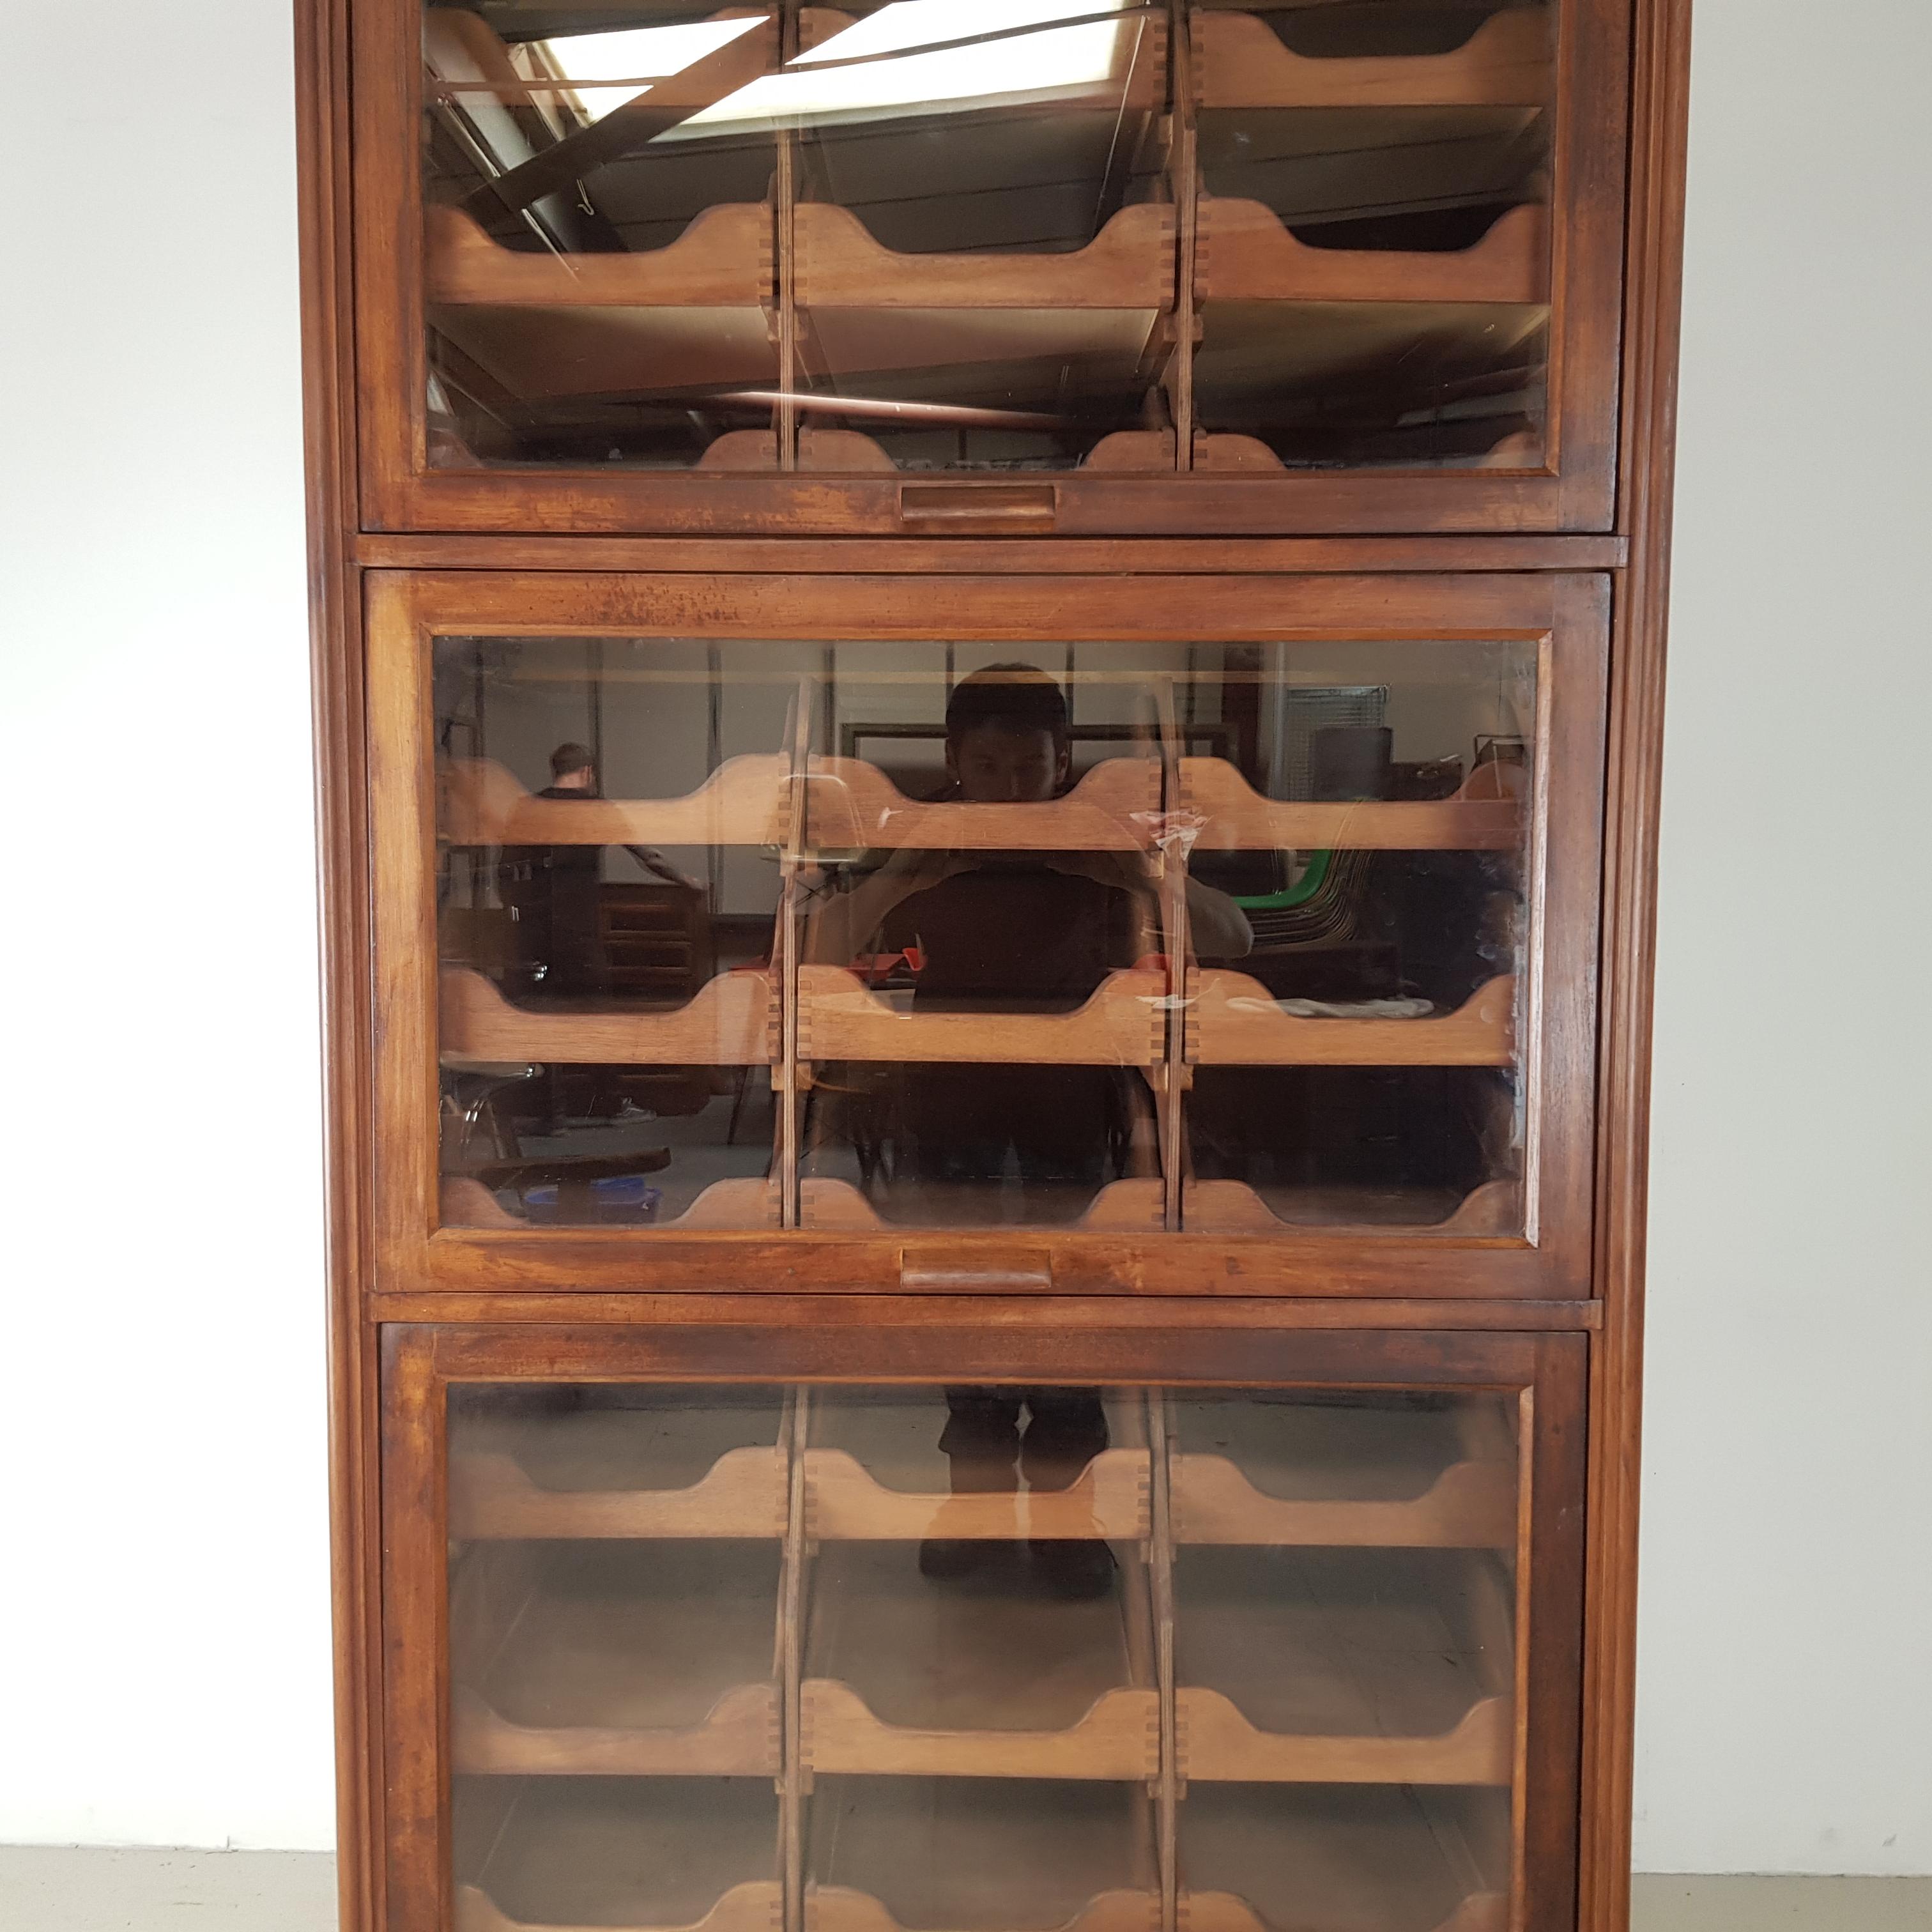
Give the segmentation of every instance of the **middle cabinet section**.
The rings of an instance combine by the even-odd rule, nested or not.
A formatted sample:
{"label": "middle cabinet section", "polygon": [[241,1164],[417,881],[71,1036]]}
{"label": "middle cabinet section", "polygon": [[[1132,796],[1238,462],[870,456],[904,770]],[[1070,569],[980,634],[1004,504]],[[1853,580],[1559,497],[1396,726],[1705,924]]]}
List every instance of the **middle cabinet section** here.
{"label": "middle cabinet section", "polygon": [[[666,632],[653,602],[542,583],[545,614],[423,580],[377,602],[374,643],[394,742],[377,746],[377,807],[407,824],[377,895],[393,930],[397,992],[425,1010],[422,1060],[393,1064],[385,1093],[405,1108],[434,1078],[434,1134],[416,1133],[434,1250],[647,1254],[682,1235],[809,1235],[886,1244],[935,1234],[1032,1243],[1017,1274],[1065,1277],[1068,1240],[1097,1251],[1174,1234],[1206,1234],[1262,1271],[1274,1245],[1405,1244],[1426,1277],[1430,1249],[1546,1248],[1576,1149],[1546,1078],[1554,1055],[1575,1056],[1579,988],[1587,1005],[1588,863],[1594,871],[1600,610],[1592,585],[1525,580],[1387,586],[1372,619],[1359,584],[1298,584],[1291,598],[1357,604],[1324,622],[1154,621],[1194,586],[1090,586],[1109,604],[1141,597],[1133,622],[1026,637],[972,618],[973,584],[927,585],[932,602],[958,607],[957,635],[882,637],[851,586],[854,635],[736,635],[746,585],[724,585],[711,624]],[[1075,616],[1065,584],[1040,594]]]}

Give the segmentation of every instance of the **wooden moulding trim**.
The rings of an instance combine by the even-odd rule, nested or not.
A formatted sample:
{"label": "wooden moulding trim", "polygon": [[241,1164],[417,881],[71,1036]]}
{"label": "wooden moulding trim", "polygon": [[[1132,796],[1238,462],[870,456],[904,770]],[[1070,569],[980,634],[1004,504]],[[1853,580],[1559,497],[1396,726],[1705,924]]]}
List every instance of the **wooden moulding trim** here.
{"label": "wooden moulding trim", "polygon": [[1160,1063],[1164,1051],[1166,981],[1157,971],[1115,971],[1080,1008],[1065,1014],[895,1012],[868,991],[855,975],[837,966],[806,965],[798,973],[800,1054],[808,1061],[1148,1066]]}
{"label": "wooden moulding trim", "polygon": [[1550,228],[1546,211],[1533,206],[1519,206],[1500,218],[1483,239],[1462,251],[1334,250],[1304,244],[1263,202],[1202,196],[1200,206],[1196,284],[1203,300],[1534,305],[1549,299]]}
{"label": "wooden moulding trim", "polygon": [[[647,1236],[650,1232],[741,1232],[778,1228],[782,1220],[778,1187],[771,1181],[754,1178],[722,1179],[705,1187],[684,1213],[668,1221],[652,1222],[638,1232]],[[440,1186],[439,1226],[452,1229],[536,1232],[536,1224],[505,1210],[487,1187],[473,1178],[458,1175],[444,1178]]]}
{"label": "wooden moulding trim", "polygon": [[925,848],[956,850],[1074,851],[1145,850],[1158,827],[1160,766],[1154,758],[1124,757],[1103,759],[1062,798],[1033,803],[928,802],[909,800],[883,772],[865,760],[843,758],[816,759],[811,763],[806,811],[806,842],[812,850]]}
{"label": "wooden moulding trim", "polygon": [[[1161,1232],[1165,1219],[1164,1189],[1158,1178],[1130,1178],[1106,1184],[1097,1192],[1091,1205],[1072,1226],[1080,1232]],[[808,1178],[801,1183],[801,1227],[811,1230],[884,1232],[892,1228],[854,1184],[837,1179]],[[907,1228],[904,1232],[928,1234],[932,1230]]]}
{"label": "wooden moulding trim", "polygon": [[1483,986],[1452,1015],[1408,1019],[1303,1018],[1286,1015],[1263,983],[1238,971],[1214,970],[1191,974],[1186,1021],[1186,1058],[1197,1065],[1382,1066],[1504,1066],[1513,1062],[1516,981],[1501,976]]}
{"label": "wooden moulding trim", "polygon": [[448,1478],[450,1534],[460,1540],[628,1540],[646,1538],[765,1538],[781,1536],[784,1529],[787,1481],[785,1454],[777,1447],[747,1446],[726,1451],[697,1484],[676,1490],[554,1490],[539,1486],[511,1456],[494,1450],[452,1456]]}
{"label": "wooden moulding trim", "polygon": [[[1179,1900],[1179,1932],[1270,1932],[1266,1923],[1246,1900],[1232,1893],[1214,1892],[1183,1892]],[[1467,1899],[1435,1932],[1505,1932],[1508,1924],[1508,1900],[1505,1894],[1484,1892]]]}
{"label": "wooden moulding trim", "polygon": [[1412,1499],[1382,1501],[1280,1498],[1258,1490],[1232,1460],[1214,1454],[1188,1453],[1174,1459],[1174,1533],[1177,1543],[1220,1546],[1424,1549],[1511,1549],[1516,1543],[1520,1489],[1515,1466],[1504,1460],[1465,1460],[1442,1471],[1425,1492]]}
{"label": "wooden moulding trim", "polygon": [[1342,1235],[1383,1238],[1433,1235],[1471,1239],[1504,1238],[1521,1232],[1523,1219],[1518,1184],[1511,1180],[1488,1182],[1473,1191],[1447,1220],[1438,1223],[1348,1224],[1292,1221],[1276,1215],[1252,1186],[1237,1180],[1189,1180],[1183,1184],[1182,1226],[1189,1234],[1252,1234],[1278,1237],[1290,1230],[1306,1235]]}
{"label": "wooden moulding trim", "polygon": [[628,1729],[600,1726],[527,1727],[507,1720],[475,1693],[458,1685],[451,1690],[452,1768],[461,1774],[600,1776],[776,1774],[780,1768],[778,1694],[772,1684],[736,1685],[724,1694],[700,1723],[686,1727]]}
{"label": "wooden moulding trim", "polygon": [[462,1886],[456,1890],[456,1932],[776,1932],[782,1919],[783,1889],[777,1882],[761,1880],[740,1884],[727,1891],[704,1918],[693,1924],[680,1926],[577,1927],[516,1921],[505,1915],[481,1888]]}
{"label": "wooden moulding trim", "polygon": [[770,1039],[772,998],[768,976],[758,970],[729,971],[706,982],[689,1003],[673,1012],[658,1013],[609,1010],[566,1012],[529,1012],[512,1005],[488,979],[470,968],[445,968],[440,975],[440,1049],[446,1059],[490,1063],[525,1061],[572,1064],[735,1066],[769,1065],[773,1058]]}
{"label": "wooden moulding trim", "polygon": [[783,844],[790,765],[784,754],[746,754],[726,760],[695,790],[674,799],[638,800],[547,799],[534,796],[501,764],[488,759],[452,759],[438,766],[440,836],[454,845],[581,845],[764,846]]}
{"label": "wooden moulding trim", "polygon": [[1154,1689],[1123,1687],[1102,1693],[1077,1724],[1065,1730],[958,1730],[896,1726],[878,1719],[851,1685],[835,1679],[811,1678],[802,1688],[801,1746],[803,1764],[816,1772],[934,1776],[1133,1780],[1155,1775],[1159,1759],[1159,1693]]}
{"label": "wooden moulding trim", "polygon": [[1264,22],[1249,14],[1198,8],[1192,16],[1197,103],[1201,108],[1395,107],[1448,106],[1544,106],[1553,92],[1551,13],[1539,8],[1510,10],[1493,16],[1460,48],[1438,55],[1316,58],[1298,55],[1282,43]]}
{"label": "wooden moulding trim", "polygon": [[[886,1906],[870,1894],[850,1887],[808,1885],[803,1905],[806,1932],[902,1932]],[[1053,1932],[1156,1932],[1160,1917],[1160,1902],[1157,1894],[1125,1888],[1100,1893],[1078,1913]]]}
{"label": "wooden moulding trim", "polygon": [[434,304],[563,308],[759,308],[773,300],[772,220],[770,208],[759,204],[724,204],[703,210],[674,241],[660,248],[642,252],[570,255],[514,251],[493,241],[470,214],[452,206],[430,206],[424,210],[424,296]]}
{"label": "wooden moulding trim", "polygon": [[1522,807],[1516,799],[1478,796],[1469,789],[1475,773],[1455,797],[1438,801],[1277,801],[1257,794],[1236,766],[1220,758],[1184,757],[1178,761],[1180,808],[1204,820],[1195,840],[1196,849],[1333,849],[1351,850],[1504,850],[1520,848],[1524,834]]}
{"label": "wooden moulding trim", "polygon": [[1295,1736],[1264,1732],[1255,1726],[1228,1696],[1214,1689],[1184,1687],[1176,1693],[1178,1768],[1183,1778],[1198,1781],[1507,1786],[1511,1782],[1515,1726],[1510,1699],[1492,1696],[1476,1704],[1453,1730],[1437,1738]]}
{"label": "wooden moulding trim", "polygon": [[886,1489],[848,1450],[826,1448],[807,1449],[804,1460],[808,1534],[818,1540],[916,1540],[936,1537],[960,1540],[1138,1540],[1149,1534],[1150,1472],[1145,1450],[1124,1448],[1101,1450],[1075,1482],[1062,1490],[957,1494],[916,1494]]}
{"label": "wooden moulding trim", "polygon": [[804,202],[795,211],[798,300],[808,308],[1055,310],[1063,309],[1158,310],[1172,306],[1174,286],[1174,214],[1170,206],[1147,202],[1120,208],[1086,247],[1064,254],[901,254],[876,242],[855,214],[832,203]]}

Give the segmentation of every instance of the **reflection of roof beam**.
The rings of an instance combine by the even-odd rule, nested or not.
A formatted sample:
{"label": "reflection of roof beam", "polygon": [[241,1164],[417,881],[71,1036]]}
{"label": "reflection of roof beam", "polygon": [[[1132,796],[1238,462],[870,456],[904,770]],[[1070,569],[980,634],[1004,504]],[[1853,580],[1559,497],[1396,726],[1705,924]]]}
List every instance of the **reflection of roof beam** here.
{"label": "reflection of roof beam", "polygon": [[[981,428],[1054,429],[1072,427],[1072,419],[1047,413],[946,404],[800,393],[785,399],[801,412],[860,417],[866,419]],[[718,395],[717,401],[740,404],[775,405],[782,399],[777,391],[739,391]]]}

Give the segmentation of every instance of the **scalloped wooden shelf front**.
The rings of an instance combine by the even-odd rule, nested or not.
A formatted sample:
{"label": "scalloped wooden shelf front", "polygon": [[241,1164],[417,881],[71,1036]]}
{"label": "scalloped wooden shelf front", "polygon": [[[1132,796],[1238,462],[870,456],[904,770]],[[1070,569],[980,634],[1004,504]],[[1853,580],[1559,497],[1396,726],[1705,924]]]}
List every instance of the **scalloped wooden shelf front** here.
{"label": "scalloped wooden shelf front", "polygon": [[764,973],[749,969],[728,972],[706,982],[685,1006],[661,1013],[604,1009],[569,1012],[533,1011],[514,1006],[482,975],[469,969],[444,969],[440,979],[440,1050],[445,1060],[660,1066],[735,1066],[771,1064],[773,1055],[771,992]]}
{"label": "scalloped wooden shelf front", "polygon": [[1103,1693],[1076,1725],[1062,1731],[992,1729],[969,1730],[898,1726],[878,1720],[856,1690],[844,1682],[815,1677],[802,1685],[800,1746],[804,1764],[815,1772],[927,1776],[1130,1780],[1154,1776],[1158,1768],[1160,1718],[1158,1693],[1151,1688],[1120,1688]]}
{"label": "scalloped wooden shelf front", "polygon": [[1295,1017],[1283,1012],[1265,986],[1249,976],[1226,969],[1191,973],[1184,1024],[1186,1059],[1202,1066],[1505,1066],[1513,1063],[1515,980],[1508,975],[1489,981],[1453,1014],[1411,1018]]}
{"label": "scalloped wooden shelf front", "polygon": [[450,1534],[460,1539],[594,1539],[775,1538],[784,1533],[787,1504],[787,1467],[784,1451],[776,1447],[744,1446],[725,1451],[698,1483],[680,1489],[602,1488],[561,1490],[541,1487],[512,1455],[496,1450],[457,1450],[450,1458],[448,1483]]}
{"label": "scalloped wooden shelf front", "polygon": [[1255,1485],[1234,1460],[1210,1453],[1186,1452],[1175,1455],[1172,1464],[1173,1533],[1178,1544],[1250,1546],[1507,1550],[1515,1546],[1518,1528],[1518,1485],[1514,1464],[1504,1460],[1462,1460],[1418,1477],[1426,1486],[1409,1498],[1282,1497],[1268,1493]]}
{"label": "scalloped wooden shelf front", "polygon": [[[1243,1898],[1231,1892],[1208,1891],[1180,1894],[1177,1924],[1180,1932],[1276,1932],[1276,1929]],[[1504,1894],[1485,1892],[1469,1898],[1448,1919],[1424,1932],[1508,1932],[1509,1901]]]}
{"label": "scalloped wooden shelf front", "polygon": [[1300,242],[1264,202],[1202,196],[1196,283],[1203,300],[1352,303],[1536,305],[1547,300],[1550,253],[1548,217],[1540,207],[1522,206],[1502,215],[1481,240],[1464,250],[1437,251],[1324,249]]}
{"label": "scalloped wooden shelf front", "polygon": [[439,766],[439,835],[459,846],[502,845],[596,846],[632,844],[698,847],[782,845],[784,842],[792,767],[783,754],[748,754],[726,760],[692,793],[666,800],[546,799],[532,795],[503,766],[490,760],[448,760]]}
{"label": "scalloped wooden shelf front", "polygon": [[[850,1887],[811,1884],[806,1889],[804,1920],[806,1932],[906,1932],[886,1907],[872,1895]],[[1157,1894],[1124,1888],[1098,1894],[1083,1910],[1052,1932],[1156,1932],[1160,1918],[1160,1904]],[[967,1932],[1030,1932],[1030,1924],[1022,1911],[1015,1913],[1010,1928],[989,1922],[963,1929]],[[921,1927],[919,1932],[933,1932],[933,1928]]]}
{"label": "scalloped wooden shelf front", "polygon": [[605,1776],[775,1774],[781,1769],[778,1694],[775,1685],[740,1685],[724,1692],[701,1722],[686,1726],[524,1726],[506,1720],[477,1694],[457,1686],[451,1692],[452,1767],[459,1773],[520,1775]]}
{"label": "scalloped wooden shelf front", "polygon": [[1347,1234],[1469,1239],[1504,1238],[1522,1234],[1523,1220],[1518,1186],[1513,1180],[1487,1182],[1472,1192],[1445,1219],[1436,1220],[1376,1220],[1358,1216],[1335,1215],[1299,1220],[1277,1214],[1255,1189],[1243,1181],[1229,1180],[1186,1180],[1182,1189],[1182,1227],[1195,1234],[1243,1234],[1277,1236],[1288,1230],[1327,1235]]}
{"label": "scalloped wooden shelf front", "polygon": [[674,241],[650,251],[564,255],[513,250],[494,242],[470,215],[458,208],[431,206],[424,210],[424,298],[429,303],[475,307],[757,308],[774,301],[773,212],[764,204],[716,205],[701,211]]}
{"label": "scalloped wooden shelf front", "polygon": [[1522,806],[1514,798],[1478,797],[1462,794],[1442,801],[1279,801],[1258,794],[1234,765],[1219,758],[1185,756],[1178,761],[1180,809],[1204,821],[1196,840],[1197,850],[1316,849],[1354,850],[1507,850],[1519,848],[1524,836]]}
{"label": "scalloped wooden shelf front", "polygon": [[1475,1705],[1454,1730],[1438,1737],[1358,1736],[1307,1736],[1268,1732],[1256,1727],[1225,1693],[1197,1687],[1182,1687],[1176,1693],[1177,1748],[1180,1774],[1198,1781],[1324,1784],[1507,1785],[1510,1780],[1515,1732],[1510,1701],[1506,1697],[1490,1697]]}
{"label": "scalloped wooden shelf front", "polygon": [[[1165,1222],[1165,1190],[1159,1179],[1135,1178],[1107,1183],[1095,1195],[1091,1206],[1074,1222],[1068,1232],[1094,1233],[1160,1232]],[[801,1182],[801,1226],[808,1228],[872,1232],[892,1232],[901,1225],[886,1220],[854,1184],[836,1178],[808,1177]]]}
{"label": "scalloped wooden shelf front", "polygon": [[1436,55],[1316,58],[1298,56],[1252,14],[1198,8],[1192,14],[1196,101],[1201,109],[1372,108],[1450,106],[1542,106],[1552,92],[1551,26],[1546,9],[1516,8],[1493,15],[1459,49]]}
{"label": "scalloped wooden shelf front", "polygon": [[[777,1188],[768,1181],[752,1178],[730,1178],[708,1184],[683,1212],[668,1220],[639,1223],[630,1231],[644,1235],[674,1232],[731,1232],[778,1228],[782,1217]],[[505,1210],[489,1190],[473,1178],[456,1175],[443,1179],[440,1190],[439,1226],[452,1230],[542,1232],[532,1221]]]}
{"label": "scalloped wooden shelf front", "polygon": [[802,1058],[814,1062],[852,1061],[904,1064],[1079,1064],[1144,1066],[1159,1064],[1164,1054],[1166,988],[1162,975],[1149,970],[1117,970],[1079,1008],[1067,1013],[896,1012],[843,968],[807,964],[798,973],[799,1049]]}
{"label": "scalloped wooden shelf front", "polygon": [[910,800],[876,766],[864,760],[842,758],[814,759],[811,764],[806,814],[807,844],[813,849],[910,849],[1065,852],[1148,850],[1160,812],[1160,771],[1154,758],[1122,757],[1103,759],[1062,798],[1032,803],[928,802]]}
{"label": "scalloped wooden shelf front", "polygon": [[877,309],[1160,310],[1173,304],[1175,275],[1174,212],[1167,204],[1140,203],[1120,208],[1084,248],[1064,254],[904,254],[883,247],[852,212],[830,202],[800,203],[794,214],[797,298],[806,308]]}
{"label": "scalloped wooden shelf front", "polygon": [[734,1886],[700,1920],[678,1926],[639,1922],[621,1926],[601,1922],[595,1926],[575,1926],[514,1919],[504,1914],[484,1891],[471,1885],[458,1887],[455,1901],[456,1932],[777,1932],[783,1920],[783,1887],[775,1881],[757,1880]]}
{"label": "scalloped wooden shelf front", "polygon": [[1064,1490],[955,1494],[906,1492],[887,1488],[849,1450],[824,1447],[806,1449],[804,1469],[808,1534],[818,1540],[914,1540],[936,1538],[952,1540],[1140,1540],[1149,1534],[1150,1472],[1144,1449],[1110,1448],[1100,1451],[1075,1481]]}

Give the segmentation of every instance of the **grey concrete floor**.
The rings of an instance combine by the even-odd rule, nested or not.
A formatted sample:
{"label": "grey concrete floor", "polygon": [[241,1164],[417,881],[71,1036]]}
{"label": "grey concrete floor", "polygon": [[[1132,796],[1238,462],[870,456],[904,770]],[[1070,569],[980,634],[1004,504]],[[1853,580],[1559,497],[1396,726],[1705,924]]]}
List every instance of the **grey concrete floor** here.
{"label": "grey concrete floor", "polygon": [[[0,1848],[0,1932],[335,1932],[334,1862],[328,1854]],[[1932,1932],[1932,1880],[1693,1878],[1645,1876],[1636,1880],[1632,1932]]]}

